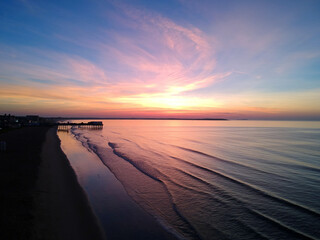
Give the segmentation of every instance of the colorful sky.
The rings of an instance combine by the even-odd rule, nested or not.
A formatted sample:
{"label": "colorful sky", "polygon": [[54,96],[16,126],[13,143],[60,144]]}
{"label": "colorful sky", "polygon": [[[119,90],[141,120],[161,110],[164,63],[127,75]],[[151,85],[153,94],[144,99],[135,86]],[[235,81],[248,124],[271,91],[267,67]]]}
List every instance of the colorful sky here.
{"label": "colorful sky", "polygon": [[36,114],[44,116],[85,117],[168,117],[250,119],[291,119],[320,120],[320,0],[282,1],[263,1],[163,0],[156,1],[144,0],[118,1],[96,0],[78,1],[56,0],[12,0],[0,2],[0,114],[9,113],[17,115]]}

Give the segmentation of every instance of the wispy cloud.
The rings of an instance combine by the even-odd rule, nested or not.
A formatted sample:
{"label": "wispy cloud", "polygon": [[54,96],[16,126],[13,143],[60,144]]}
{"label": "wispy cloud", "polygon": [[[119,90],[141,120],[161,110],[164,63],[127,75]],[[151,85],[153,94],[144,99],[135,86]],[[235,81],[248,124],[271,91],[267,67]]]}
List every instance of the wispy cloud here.
{"label": "wispy cloud", "polygon": [[[193,27],[188,28],[177,24],[173,21],[158,14],[137,9],[129,6],[117,5],[124,17],[121,22],[123,26],[132,30],[131,34],[105,31],[106,36],[112,39],[114,43],[107,43],[91,38],[79,40],[78,45],[85,41],[85,45],[99,52],[99,61],[93,62],[78,56],[62,54],[34,49],[40,57],[45,57],[48,61],[40,63],[30,63],[25,59],[18,61],[18,65],[12,66],[7,66],[4,72],[8,78],[14,78],[16,82],[25,82],[37,89],[42,85],[49,86],[55,92],[61,92],[59,85],[63,83],[65,91],[77,87],[76,91],[83,94],[70,94],[73,98],[78,99],[84,95],[94,94],[94,98],[108,98],[115,102],[118,98],[121,103],[126,98],[129,104],[133,99],[140,100],[135,103],[143,105],[143,101],[148,101],[154,97],[166,99],[170,96],[176,96],[182,93],[206,87],[230,75],[232,73],[215,73],[214,69],[216,60],[207,38],[203,32],[197,28]],[[48,96],[65,99],[64,95],[51,94],[45,94]],[[111,58],[113,62],[113,68],[108,65]],[[169,108],[175,104],[168,104]],[[20,73],[16,76],[14,72]]]}
{"label": "wispy cloud", "polygon": [[[307,104],[315,100],[314,94],[304,89],[295,89],[300,101],[293,99],[294,93],[287,89],[293,85],[307,86],[301,82],[306,80],[313,89],[317,88],[315,75],[319,73],[313,66],[299,75],[304,66],[317,65],[319,58],[319,50],[315,51],[317,43],[312,42],[308,48],[300,47],[317,33],[310,28],[305,36],[303,30],[293,27],[295,13],[280,15],[270,19],[271,12],[264,9],[265,3],[247,5],[235,3],[231,6],[223,7],[211,1],[198,2],[181,0],[181,6],[187,15],[182,17],[159,9],[150,4],[144,7],[142,3],[134,5],[125,1],[109,1],[93,4],[89,6],[79,4],[76,9],[70,8],[66,5],[50,3],[59,17],[47,10],[43,4],[23,0],[19,6],[27,6],[28,10],[14,11],[13,5],[7,8],[23,20],[27,15],[30,21],[7,20],[10,25],[3,31],[8,34],[7,42],[0,42],[0,111],[4,111],[5,106],[24,106],[28,103],[44,110],[46,105],[55,108],[55,103],[65,109],[74,109],[88,111],[97,111],[105,114],[109,111],[118,112],[143,111],[149,114],[158,114],[162,111],[168,114],[203,114],[211,112],[222,114],[236,114],[236,109],[241,112],[267,112],[272,115],[286,110],[294,111],[291,106],[310,109]],[[271,92],[281,84],[282,89],[277,89],[278,94]],[[84,11],[88,12],[88,16],[81,15]],[[301,41],[293,44],[297,37]],[[46,12],[51,16],[43,17]]]}
{"label": "wispy cloud", "polygon": [[[124,16],[121,20],[122,24],[133,31],[129,33],[115,34],[111,32],[109,36],[113,37],[117,43],[117,46],[101,44],[101,50],[105,52],[105,57],[108,58],[112,55],[117,63],[129,72],[130,76],[123,74],[123,78],[127,78],[131,86],[137,83],[137,94],[146,94],[155,92],[158,94],[176,94],[197,89],[202,88],[214,83],[214,81],[230,74],[231,73],[218,73],[214,71],[216,60],[208,38],[201,30],[195,27],[186,27],[179,25],[173,21],[158,14],[153,12],[149,12],[126,5],[121,4],[116,5],[121,11]],[[120,80],[120,90],[126,83],[121,78]],[[148,87],[141,87],[142,84]]]}

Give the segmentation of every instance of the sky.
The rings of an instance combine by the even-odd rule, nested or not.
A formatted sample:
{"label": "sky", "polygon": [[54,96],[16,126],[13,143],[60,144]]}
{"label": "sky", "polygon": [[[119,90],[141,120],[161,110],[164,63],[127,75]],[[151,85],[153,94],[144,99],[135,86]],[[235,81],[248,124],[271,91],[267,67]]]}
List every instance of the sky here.
{"label": "sky", "polygon": [[18,115],[36,114],[43,116],[82,117],[144,117],[266,119],[320,120],[320,0],[283,1],[260,1],[168,0],[155,1],[143,0],[120,1],[106,0],[79,0],[75,1],[59,0],[9,0],[0,2],[0,114],[8,113]]}

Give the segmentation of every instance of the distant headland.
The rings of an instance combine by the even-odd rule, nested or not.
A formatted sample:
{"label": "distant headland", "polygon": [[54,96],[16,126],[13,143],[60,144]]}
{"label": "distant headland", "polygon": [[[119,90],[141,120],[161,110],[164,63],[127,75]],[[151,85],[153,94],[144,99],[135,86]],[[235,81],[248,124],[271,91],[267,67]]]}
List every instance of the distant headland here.
{"label": "distant headland", "polygon": [[0,129],[11,128],[17,128],[25,126],[45,126],[56,125],[58,121],[69,120],[95,120],[99,119],[100,120],[195,120],[200,121],[198,120],[205,121],[225,121],[229,119],[221,118],[141,118],[137,117],[125,118],[104,118],[82,117],[41,117],[37,115],[17,116],[9,114],[0,115]]}
{"label": "distant headland", "polygon": [[96,118],[92,117],[71,117],[65,118],[63,117],[59,118],[60,117],[54,119],[74,120],[86,119],[91,120],[95,119],[106,120],[198,120],[217,121],[221,121],[219,120],[226,121],[230,119],[220,118],[159,118],[152,118],[134,117],[112,117],[103,118],[99,117]]}

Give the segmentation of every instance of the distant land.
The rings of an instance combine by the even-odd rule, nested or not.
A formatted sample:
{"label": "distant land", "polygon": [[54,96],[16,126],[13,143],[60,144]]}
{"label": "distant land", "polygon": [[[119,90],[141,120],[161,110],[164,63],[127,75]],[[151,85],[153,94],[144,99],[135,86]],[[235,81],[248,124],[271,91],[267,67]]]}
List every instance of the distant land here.
{"label": "distant land", "polygon": [[85,118],[77,117],[66,118],[62,117],[51,117],[54,119],[72,120],[79,120],[83,119],[90,120],[96,119],[107,120],[201,120],[218,121],[226,121],[230,119],[218,118],[133,118],[102,118],[84,117]]}

